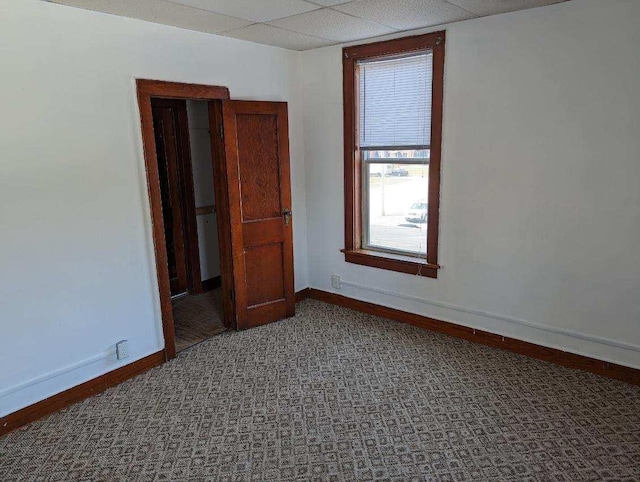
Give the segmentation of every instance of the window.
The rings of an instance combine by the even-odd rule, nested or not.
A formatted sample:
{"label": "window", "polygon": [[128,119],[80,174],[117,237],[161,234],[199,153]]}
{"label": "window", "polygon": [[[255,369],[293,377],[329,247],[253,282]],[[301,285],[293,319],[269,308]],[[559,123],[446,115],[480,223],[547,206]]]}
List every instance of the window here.
{"label": "window", "polygon": [[439,267],[437,263],[440,172],[440,154],[445,32],[436,33],[351,47],[343,48],[345,171],[345,259],[349,262],[436,278]]}

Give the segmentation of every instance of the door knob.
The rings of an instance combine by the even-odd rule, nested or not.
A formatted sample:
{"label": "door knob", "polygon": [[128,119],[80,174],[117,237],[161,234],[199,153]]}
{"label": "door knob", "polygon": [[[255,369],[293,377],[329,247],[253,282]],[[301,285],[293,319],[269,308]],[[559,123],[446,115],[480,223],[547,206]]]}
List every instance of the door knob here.
{"label": "door knob", "polygon": [[291,217],[292,217],[292,212],[290,209],[286,208],[285,209],[283,212],[284,219],[285,223],[285,226],[289,226]]}

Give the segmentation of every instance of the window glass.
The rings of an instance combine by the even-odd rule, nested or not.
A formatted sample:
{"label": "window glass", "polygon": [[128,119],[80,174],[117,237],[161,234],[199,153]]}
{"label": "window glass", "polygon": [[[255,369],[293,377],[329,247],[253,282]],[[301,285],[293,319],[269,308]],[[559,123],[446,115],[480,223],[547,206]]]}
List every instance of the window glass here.
{"label": "window glass", "polygon": [[400,163],[367,163],[365,170],[363,212],[363,248],[426,256],[427,248],[426,242],[429,178],[429,167],[428,163],[410,164]]}
{"label": "window glass", "polygon": [[362,211],[362,246],[367,249],[425,257],[427,253],[427,225],[431,121],[433,66],[433,57],[431,51],[390,59],[362,61],[358,63],[359,75],[359,144],[363,168]]}

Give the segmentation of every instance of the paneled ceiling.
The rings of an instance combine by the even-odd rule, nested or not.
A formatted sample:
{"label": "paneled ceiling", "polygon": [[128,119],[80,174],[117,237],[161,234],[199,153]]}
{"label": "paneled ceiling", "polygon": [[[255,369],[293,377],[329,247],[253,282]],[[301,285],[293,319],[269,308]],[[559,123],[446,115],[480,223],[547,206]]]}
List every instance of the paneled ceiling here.
{"label": "paneled ceiling", "polygon": [[567,0],[330,0],[47,0],[54,3],[198,31],[216,34],[296,50],[306,50],[324,46],[370,38],[417,28],[436,26],[467,19],[559,3]]}

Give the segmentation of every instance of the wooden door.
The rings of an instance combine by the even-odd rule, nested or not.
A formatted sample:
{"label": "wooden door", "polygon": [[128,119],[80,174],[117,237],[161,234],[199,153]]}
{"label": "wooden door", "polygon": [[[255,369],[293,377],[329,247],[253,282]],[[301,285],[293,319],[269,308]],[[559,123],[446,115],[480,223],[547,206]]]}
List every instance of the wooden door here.
{"label": "wooden door", "polygon": [[287,104],[282,102],[223,101],[217,105],[218,113],[212,116],[212,131],[222,137],[229,215],[233,285],[231,296],[235,308],[236,324],[238,329],[250,328],[294,315],[295,307],[291,202],[288,132]]}
{"label": "wooden door", "polygon": [[152,110],[159,174],[160,188],[170,282],[171,296],[188,291],[193,294],[201,292],[201,286],[195,208],[186,106],[184,100],[152,99]]}

